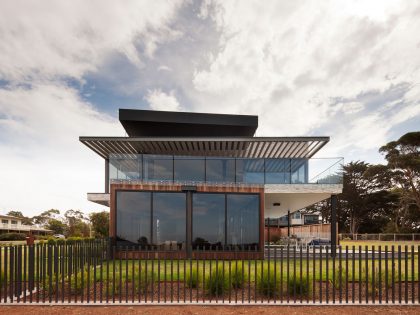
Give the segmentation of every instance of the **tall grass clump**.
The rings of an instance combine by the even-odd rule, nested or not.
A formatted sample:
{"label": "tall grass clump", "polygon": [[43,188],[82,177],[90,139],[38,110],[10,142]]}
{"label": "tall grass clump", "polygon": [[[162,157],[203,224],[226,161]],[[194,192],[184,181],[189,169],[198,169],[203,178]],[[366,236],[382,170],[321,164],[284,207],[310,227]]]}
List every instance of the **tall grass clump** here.
{"label": "tall grass clump", "polygon": [[278,277],[274,272],[271,268],[270,272],[267,268],[264,268],[262,276],[261,274],[260,274],[257,279],[257,286],[259,293],[265,296],[269,297],[273,297],[277,295],[279,291],[280,285]]}
{"label": "tall grass clump", "polygon": [[[231,281],[232,287],[236,289],[243,288],[245,282],[248,281],[248,277],[247,273],[243,272],[242,263],[240,262],[236,263],[236,262],[231,265]],[[227,276],[228,278],[228,270],[225,275],[225,277]]]}
{"label": "tall grass clump", "polygon": [[[332,286],[337,289],[341,287],[342,289],[345,285],[346,277],[345,272],[343,267],[337,266],[339,267],[331,272],[334,273],[334,280],[332,276],[332,274],[330,279],[328,279]],[[350,273],[349,272],[348,278],[351,279]]]}
{"label": "tall grass clump", "polygon": [[296,276],[295,280],[294,278],[290,279],[287,283],[287,291],[289,295],[293,295],[295,294],[298,296],[302,296],[306,297],[310,295],[312,291],[312,289],[311,285],[307,285],[309,280],[309,283],[311,283],[311,279],[304,275],[303,274],[301,279],[300,276]]}
{"label": "tall grass clump", "polygon": [[229,283],[228,278],[224,275],[223,270],[221,265],[217,265],[217,266],[212,268],[211,271],[211,276],[210,278],[210,273],[207,275],[206,280],[206,289],[208,294],[214,296],[218,296],[222,295],[227,292],[230,288],[229,287]]}
{"label": "tall grass clump", "polygon": [[189,288],[198,288],[200,282],[200,278],[199,280],[197,269],[195,267],[190,270],[189,268],[187,271],[185,280],[186,282],[186,286]]}

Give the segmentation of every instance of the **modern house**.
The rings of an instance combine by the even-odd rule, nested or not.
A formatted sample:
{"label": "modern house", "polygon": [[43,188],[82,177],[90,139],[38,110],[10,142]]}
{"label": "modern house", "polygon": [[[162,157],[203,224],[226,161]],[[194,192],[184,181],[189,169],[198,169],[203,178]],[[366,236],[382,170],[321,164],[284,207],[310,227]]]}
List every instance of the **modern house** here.
{"label": "modern house", "polygon": [[30,233],[34,235],[47,235],[52,233],[52,231],[47,229],[37,227],[33,225],[26,225],[22,224],[22,219],[18,217],[11,216],[5,215],[0,215],[0,234],[11,233],[23,233],[28,234]]}
{"label": "modern house", "polygon": [[[126,246],[129,257],[142,257],[144,249],[160,251],[175,251],[183,257],[202,257],[210,251],[217,252],[220,257],[232,257],[232,252],[254,250],[256,257],[263,257],[264,245],[264,218],[279,217],[331,197],[332,217],[335,221],[336,194],[342,191],[340,168],[343,159],[313,159],[314,155],[329,141],[329,137],[254,137],[259,122],[257,116],[119,109],[119,120],[127,133],[127,137],[80,137],[80,141],[105,160],[105,191],[101,193],[88,193],[88,200],[110,207],[110,237],[115,245]],[[334,239],[337,232],[333,223],[332,233]]]}

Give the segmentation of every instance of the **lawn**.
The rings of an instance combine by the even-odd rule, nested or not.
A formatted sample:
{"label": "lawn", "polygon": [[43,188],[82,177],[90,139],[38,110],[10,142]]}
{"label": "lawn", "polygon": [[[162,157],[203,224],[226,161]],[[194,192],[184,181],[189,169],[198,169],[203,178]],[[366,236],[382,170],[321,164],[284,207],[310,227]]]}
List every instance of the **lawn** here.
{"label": "lawn", "polygon": [[382,250],[384,250],[387,245],[390,252],[392,246],[395,246],[394,247],[397,252],[398,246],[401,246],[402,251],[404,250],[405,246],[408,246],[408,251],[411,251],[411,246],[414,246],[414,251],[417,252],[419,248],[420,244],[420,241],[388,241],[366,240],[362,240],[358,241],[352,240],[342,240],[341,239],[340,244],[344,249],[346,245],[347,247],[348,245],[349,249],[353,246],[355,246],[357,250],[359,246],[362,246],[363,251],[366,245],[370,250],[372,246],[375,246],[376,251],[380,245]]}

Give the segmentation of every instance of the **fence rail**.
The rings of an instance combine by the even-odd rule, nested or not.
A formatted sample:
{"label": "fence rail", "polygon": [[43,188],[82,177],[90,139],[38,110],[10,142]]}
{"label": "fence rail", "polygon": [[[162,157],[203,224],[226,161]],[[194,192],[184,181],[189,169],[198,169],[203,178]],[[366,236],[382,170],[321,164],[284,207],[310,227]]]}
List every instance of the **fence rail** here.
{"label": "fence rail", "polygon": [[142,250],[142,255],[133,255],[140,250],[134,247],[114,247],[103,240],[85,243],[53,245],[41,244],[26,246],[10,246],[0,247],[0,304],[29,303],[37,304],[122,303],[186,303],[287,304],[420,304],[420,266],[418,256],[420,246],[407,246],[295,247],[291,246],[269,247],[265,249],[265,259],[257,259],[254,251],[235,250],[231,259],[221,259],[216,252],[206,251],[206,259],[184,259],[185,253],[178,251],[160,251]]}

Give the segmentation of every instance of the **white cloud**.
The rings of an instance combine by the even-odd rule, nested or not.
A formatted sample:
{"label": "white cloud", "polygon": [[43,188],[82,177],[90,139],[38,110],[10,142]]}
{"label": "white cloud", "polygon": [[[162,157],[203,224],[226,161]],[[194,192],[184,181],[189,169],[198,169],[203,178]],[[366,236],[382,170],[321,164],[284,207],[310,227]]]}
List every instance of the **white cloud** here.
{"label": "white cloud", "polygon": [[103,192],[103,160],[77,140],[82,135],[92,136],[96,135],[123,136],[124,132],[116,120],[104,114],[80,97],[80,91],[68,85],[64,79],[73,79],[83,83],[85,74],[94,72],[114,54],[124,55],[138,69],[142,68],[146,59],[151,58],[159,45],[181,35],[168,26],[181,5],[181,1],[149,1],[127,0],[122,3],[102,0],[84,1],[0,1],[0,79],[5,81],[7,85],[0,86],[0,155],[1,174],[0,189],[2,193],[0,200],[0,212],[19,210],[30,216],[50,208],[66,209],[75,208],[87,211],[104,208],[86,200],[86,192]]}
{"label": "white cloud", "polygon": [[[221,50],[213,59],[207,69],[196,69],[193,83],[198,95],[193,99],[197,111],[210,109],[221,112],[255,113],[260,115],[259,135],[302,135],[315,133],[337,119],[342,120],[343,134],[352,133],[357,134],[359,129],[372,128],[376,123],[386,125],[368,141],[353,141],[349,144],[366,150],[381,145],[378,141],[388,140],[388,130],[403,122],[402,118],[395,120],[384,114],[374,119],[378,105],[371,107],[358,98],[365,93],[370,92],[380,95],[398,84],[420,82],[420,49],[417,31],[420,27],[420,6],[417,2],[401,1],[239,1],[215,1],[213,14],[203,11],[214,18],[221,33]],[[419,103],[407,102],[402,105],[409,112],[414,112]],[[341,137],[340,133],[331,136]]]}
{"label": "white cloud", "polygon": [[103,159],[97,156],[80,142],[78,137],[84,135],[123,135],[123,131],[118,122],[114,119],[98,112],[89,104],[80,99],[76,90],[66,87],[51,84],[47,85],[37,85],[30,88],[19,88],[11,90],[0,89],[0,112],[2,116],[0,120],[0,162],[2,171],[0,207],[1,211],[19,210],[29,215],[33,215],[49,208],[54,208],[66,210],[70,207],[87,211],[102,208],[102,207],[86,201],[86,192],[103,192]]}
{"label": "white cloud", "polygon": [[156,90],[149,90],[145,98],[148,102],[151,108],[151,109],[155,110],[168,111],[177,111],[181,110],[181,107],[175,95],[175,91],[171,90],[168,94],[164,92],[159,89],[154,89]]}
{"label": "white cloud", "polygon": [[17,0],[15,1],[0,1],[0,79],[18,81],[36,79],[52,79],[56,77],[69,76],[80,80],[87,71],[94,71],[101,62],[110,54],[118,52],[125,55],[136,67],[142,67],[144,62],[136,48],[137,40],[143,44],[145,55],[152,56],[158,44],[168,38],[175,36],[173,31],[167,25],[180,5],[180,1],[155,1],[129,0],[122,3],[113,1],[101,0],[86,1],[82,0],[68,1],[54,0],[36,1]]}

